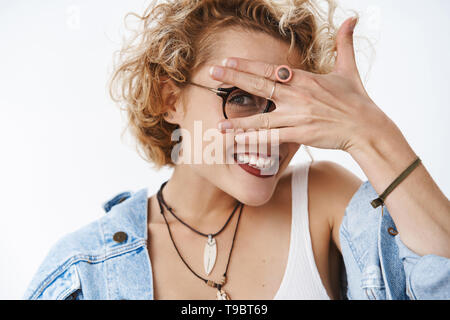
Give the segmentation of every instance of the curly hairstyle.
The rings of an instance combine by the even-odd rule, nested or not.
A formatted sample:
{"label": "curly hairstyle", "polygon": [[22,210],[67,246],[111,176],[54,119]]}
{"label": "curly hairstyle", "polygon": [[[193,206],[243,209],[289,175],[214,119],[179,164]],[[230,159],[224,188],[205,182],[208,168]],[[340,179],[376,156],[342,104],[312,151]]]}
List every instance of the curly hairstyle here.
{"label": "curly hairstyle", "polygon": [[113,73],[110,83],[110,94],[113,100],[120,103],[127,115],[128,121],[124,132],[129,128],[137,142],[136,146],[139,154],[158,169],[164,166],[174,167],[171,157],[172,149],[177,142],[171,141],[172,132],[179,127],[164,120],[164,114],[167,110],[162,101],[161,83],[171,78],[179,88],[183,88],[198,68],[208,61],[213,52],[214,34],[223,27],[238,27],[263,32],[289,43],[288,62],[291,54],[301,57],[301,68],[316,73],[329,73],[334,66],[336,47],[335,41],[337,31],[333,23],[336,6],[334,0],[323,0],[326,9],[314,0],[167,0],[163,2],[153,1],[143,14],[128,13],[136,18],[138,22],[133,34],[118,53],[118,63]]}

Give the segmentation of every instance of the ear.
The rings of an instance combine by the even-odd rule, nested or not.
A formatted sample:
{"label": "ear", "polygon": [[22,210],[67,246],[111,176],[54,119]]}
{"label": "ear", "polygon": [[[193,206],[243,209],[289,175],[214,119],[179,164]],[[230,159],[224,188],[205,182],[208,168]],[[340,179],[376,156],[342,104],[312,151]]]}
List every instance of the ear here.
{"label": "ear", "polygon": [[179,103],[179,99],[181,92],[180,88],[176,86],[175,82],[171,79],[166,76],[161,78],[161,96],[163,104],[163,107],[165,111],[164,116],[165,121],[174,124],[178,124],[182,118],[183,114],[183,109]]}

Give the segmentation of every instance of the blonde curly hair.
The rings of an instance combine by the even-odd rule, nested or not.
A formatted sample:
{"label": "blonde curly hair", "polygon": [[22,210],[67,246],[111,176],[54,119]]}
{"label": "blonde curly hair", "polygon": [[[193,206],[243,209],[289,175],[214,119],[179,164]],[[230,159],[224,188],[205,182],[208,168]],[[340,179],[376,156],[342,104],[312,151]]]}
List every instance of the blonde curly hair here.
{"label": "blonde curly hair", "polygon": [[[300,56],[302,69],[316,73],[329,73],[334,66],[336,47],[335,41],[337,31],[332,21],[337,6],[333,0],[323,0],[326,9],[314,0],[287,0],[283,1],[257,0],[166,0],[162,3],[152,2],[142,15],[131,13],[127,14],[137,18],[138,24],[132,36],[118,53],[117,64],[110,81],[110,94],[113,100],[120,103],[127,115],[129,129],[137,141],[137,151],[147,161],[154,164],[158,169],[164,166],[174,167],[171,157],[172,149],[177,142],[171,141],[171,133],[179,127],[164,120],[166,110],[162,100],[161,83],[171,78],[179,88],[183,88],[198,68],[208,61],[213,51],[214,35],[217,31],[226,27],[240,27],[266,33],[282,40],[290,45],[288,57],[293,53]],[[301,67],[296,65],[292,62],[293,67]]]}

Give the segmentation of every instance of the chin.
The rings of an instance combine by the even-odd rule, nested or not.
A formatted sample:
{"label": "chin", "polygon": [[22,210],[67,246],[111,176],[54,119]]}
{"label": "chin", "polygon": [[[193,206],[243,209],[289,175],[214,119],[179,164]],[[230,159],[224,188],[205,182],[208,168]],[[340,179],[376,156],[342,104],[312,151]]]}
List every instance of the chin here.
{"label": "chin", "polygon": [[270,190],[249,190],[238,195],[236,195],[236,199],[237,199],[242,203],[246,205],[254,207],[258,207],[263,205],[267,203],[271,198],[273,194],[273,188],[270,188]]}
{"label": "chin", "polygon": [[225,179],[229,180],[232,179],[229,183],[227,188],[227,192],[242,203],[251,206],[260,206],[266,204],[271,199],[277,184],[279,174],[266,178],[262,178],[254,176],[245,171],[237,165],[232,165],[231,172]]}
{"label": "chin", "polygon": [[252,155],[244,156],[234,155],[235,164],[227,165],[227,172],[223,177],[227,183],[226,192],[233,196],[242,203],[251,206],[261,206],[267,203],[272,197],[277,185],[278,181],[291,157],[286,152],[275,158],[275,164],[261,162],[262,165],[266,165],[264,170],[251,162]]}

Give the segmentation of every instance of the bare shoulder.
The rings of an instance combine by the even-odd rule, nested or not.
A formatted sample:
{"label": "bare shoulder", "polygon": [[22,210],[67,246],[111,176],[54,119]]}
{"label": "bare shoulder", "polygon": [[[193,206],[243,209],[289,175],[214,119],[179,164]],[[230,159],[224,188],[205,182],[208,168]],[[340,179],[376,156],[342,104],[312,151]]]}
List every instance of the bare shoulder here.
{"label": "bare shoulder", "polygon": [[334,191],[330,196],[334,196],[334,200],[339,200],[339,198],[347,196],[354,194],[362,183],[362,180],[360,179],[353,173],[341,165],[331,161],[315,161],[311,163],[309,173],[309,183],[317,185],[321,188],[325,188],[329,191]]}
{"label": "bare shoulder", "polygon": [[[308,187],[310,195],[314,196],[321,200],[327,199],[327,202],[331,202],[335,204],[342,203],[348,204],[348,203],[361,185],[362,181],[353,173],[344,167],[332,161],[313,161],[310,166],[308,176]],[[280,178],[275,194],[276,196],[284,198],[290,196],[292,176],[296,166],[291,165],[286,168],[286,170]]]}
{"label": "bare shoulder", "polygon": [[314,206],[314,210],[317,214],[324,215],[331,227],[333,240],[340,250],[339,237],[339,228],[345,214],[345,210],[353,196],[362,184],[362,180],[358,178],[355,174],[337,163],[330,161],[315,161],[310,165],[308,187],[310,204]]}

